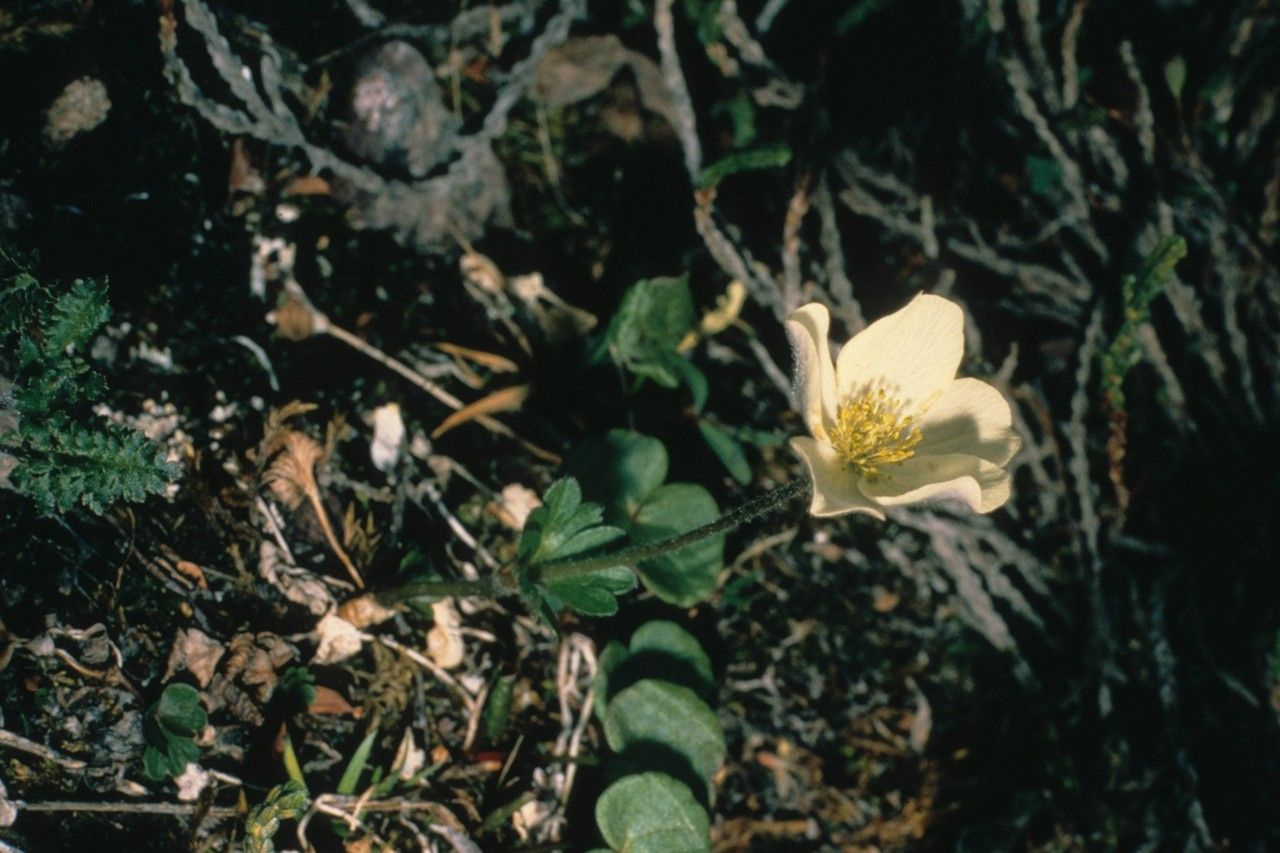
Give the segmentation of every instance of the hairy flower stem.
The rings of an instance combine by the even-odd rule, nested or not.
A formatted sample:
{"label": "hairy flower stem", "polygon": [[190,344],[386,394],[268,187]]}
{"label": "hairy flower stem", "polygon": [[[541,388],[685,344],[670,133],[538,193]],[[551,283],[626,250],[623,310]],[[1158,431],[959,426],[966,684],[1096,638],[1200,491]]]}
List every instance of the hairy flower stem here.
{"label": "hairy flower stem", "polygon": [[[538,580],[544,582],[580,576],[603,569],[618,566],[634,567],[637,563],[679,550],[711,536],[727,531],[761,516],[807,490],[809,478],[801,476],[722,515],[714,521],[685,533],[603,554],[548,562],[538,566]],[[385,606],[422,596],[496,597],[517,591],[517,587],[507,568],[490,579],[474,581],[417,581],[377,593],[377,600]]]}
{"label": "hairy flower stem", "polygon": [[626,548],[619,551],[581,558],[572,558],[548,562],[539,566],[538,580],[546,582],[579,576],[603,569],[618,566],[634,567],[637,563],[679,550],[711,536],[727,531],[757,518],[807,490],[809,483],[808,477],[800,476],[790,482],[725,513],[712,522],[685,533]]}

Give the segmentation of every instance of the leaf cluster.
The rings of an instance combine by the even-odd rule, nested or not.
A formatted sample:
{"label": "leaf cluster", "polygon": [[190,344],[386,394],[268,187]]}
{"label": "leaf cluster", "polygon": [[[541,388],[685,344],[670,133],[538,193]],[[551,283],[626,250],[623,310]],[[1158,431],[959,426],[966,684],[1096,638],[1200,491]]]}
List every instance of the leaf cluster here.
{"label": "leaf cluster", "polygon": [[[625,532],[634,544],[643,544],[684,533],[716,520],[720,512],[712,495],[702,486],[689,483],[665,483],[669,464],[667,452],[661,441],[632,431],[614,430],[601,437],[581,443],[566,459],[565,470],[581,484],[584,494],[603,503],[604,521]],[[634,567],[644,585],[662,600],[685,608],[706,601],[712,595],[723,563],[724,535],[719,533],[657,558],[641,561]]]}
{"label": "leaf cluster", "polygon": [[180,775],[189,763],[198,762],[200,751],[194,740],[207,724],[207,713],[201,704],[199,692],[188,684],[173,683],[166,686],[159,700],[148,708],[144,716],[143,732],[146,745],[143,757],[144,772],[154,781]]}
{"label": "leaf cluster", "polygon": [[272,788],[262,803],[252,809],[246,817],[244,847],[246,853],[274,853],[275,849],[273,839],[283,821],[298,818],[307,808],[310,801],[308,790],[304,784],[295,780],[290,780]]}
{"label": "leaf cluster", "polygon": [[605,765],[606,776],[614,778],[596,804],[596,820],[603,837],[613,850],[640,851],[709,851],[709,819],[706,807],[711,778],[723,762],[726,752],[724,733],[710,704],[715,687],[710,659],[694,637],[674,622],[658,620],[643,624],[632,636],[628,647],[612,641],[601,654],[596,689],[607,742],[614,754]]}
{"label": "leaf cluster", "polygon": [[620,367],[643,379],[648,379],[665,388],[675,389],[682,384],[689,390],[699,433],[736,482],[745,486],[751,479],[750,467],[739,441],[730,431],[703,416],[709,395],[709,383],[705,375],[682,351],[682,344],[697,328],[696,310],[686,277],[641,280],[630,288],[597,347],[597,361],[604,352]]}
{"label": "leaf cluster", "polygon": [[521,592],[536,612],[540,612],[554,625],[554,613],[566,607],[586,615],[607,617],[618,610],[616,597],[636,587],[635,574],[626,566],[609,567],[584,575],[550,581],[538,577],[538,568],[545,563],[586,554],[623,537],[623,530],[603,523],[604,511],[600,503],[582,502],[582,493],[577,479],[569,477],[552,484],[543,497],[543,505],[533,510],[527,518],[518,547],[517,558],[522,568]]}
{"label": "leaf cluster", "polygon": [[1109,407],[1115,410],[1124,410],[1124,397],[1122,387],[1125,376],[1141,359],[1142,349],[1137,337],[1138,330],[1149,321],[1151,304],[1163,293],[1176,265],[1187,253],[1187,245],[1182,237],[1174,235],[1165,238],[1145,260],[1139,274],[1126,276],[1122,282],[1123,319],[1119,329],[1109,345],[1100,355],[1102,392]]}
{"label": "leaf cluster", "polygon": [[92,418],[86,408],[106,390],[102,377],[80,355],[96,330],[111,316],[104,283],[79,279],[61,294],[39,283],[26,267],[0,251],[0,348],[13,354],[7,367],[12,372],[13,388],[4,405],[17,415],[13,426],[0,429],[0,451],[17,459],[9,480],[17,490],[32,499],[41,513],[65,512],[80,504],[99,514],[117,500],[141,501],[149,494],[162,492],[166,484],[177,476],[177,468],[164,460],[163,451],[134,430]]}
{"label": "leaf cluster", "polygon": [[596,352],[605,351],[614,362],[636,376],[650,380],[663,387],[674,389],[684,382],[705,388],[706,380],[678,350],[680,343],[696,326],[697,314],[686,276],[647,279],[637,282],[626,293],[603,336]]}

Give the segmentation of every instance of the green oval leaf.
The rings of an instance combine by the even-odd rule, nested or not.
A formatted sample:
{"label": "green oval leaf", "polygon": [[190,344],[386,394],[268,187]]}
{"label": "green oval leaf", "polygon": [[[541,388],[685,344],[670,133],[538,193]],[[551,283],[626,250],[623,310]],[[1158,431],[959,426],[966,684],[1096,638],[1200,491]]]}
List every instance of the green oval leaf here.
{"label": "green oval leaf", "polygon": [[[638,571],[647,588],[663,600],[681,607],[687,607],[707,600],[714,592],[718,575],[723,565],[724,534],[716,534],[681,549],[639,564]],[[675,483],[660,487],[646,499],[636,512],[630,532],[633,542],[644,543],[686,532],[715,520],[720,513],[713,497],[703,488],[695,484]]]}
{"label": "green oval leaf", "polygon": [[687,787],[673,778],[661,773],[650,772],[627,777],[613,784],[605,791],[596,804],[596,821],[605,840],[613,850],[628,853],[703,853],[710,850],[709,818]]}
{"label": "green oval leaf", "polygon": [[[630,652],[633,657],[651,656],[655,658],[662,658],[681,665],[689,671],[695,683],[676,682],[691,688],[701,695],[710,695],[715,690],[715,680],[711,660],[702,646],[694,636],[678,624],[667,620],[655,620],[646,623],[635,631],[630,642]],[[667,681],[676,681],[668,676]]]}
{"label": "green oval leaf", "polygon": [[189,685],[180,682],[167,685],[154,708],[154,716],[157,722],[171,733],[189,736],[195,736],[202,731],[207,721],[207,713],[201,703],[199,691]]}
{"label": "green oval leaf", "polygon": [[586,496],[604,505],[606,522],[626,529],[642,502],[661,486],[667,475],[668,457],[663,444],[657,439],[626,430],[612,430],[605,435],[584,441],[575,448],[565,461],[565,474],[577,478]]}
{"label": "green oval leaf", "polygon": [[614,361],[636,375],[648,378],[665,387],[676,388],[680,377],[677,363],[684,358],[677,351],[678,343],[696,324],[696,313],[686,276],[640,280],[627,291],[605,335],[608,351]]}
{"label": "green oval leaf", "polygon": [[618,692],[609,705],[604,727],[607,741],[611,749],[642,766],[678,770],[686,769],[699,779],[708,780],[722,764],[726,750],[724,735],[715,713],[691,689],[649,678]]}
{"label": "green oval leaf", "polygon": [[655,678],[689,688],[709,704],[715,693],[715,681],[710,658],[694,636],[676,623],[665,620],[656,620],[643,624],[632,636],[629,649],[615,640],[608,643],[599,656],[596,683],[596,712],[603,722],[613,695],[644,679]]}

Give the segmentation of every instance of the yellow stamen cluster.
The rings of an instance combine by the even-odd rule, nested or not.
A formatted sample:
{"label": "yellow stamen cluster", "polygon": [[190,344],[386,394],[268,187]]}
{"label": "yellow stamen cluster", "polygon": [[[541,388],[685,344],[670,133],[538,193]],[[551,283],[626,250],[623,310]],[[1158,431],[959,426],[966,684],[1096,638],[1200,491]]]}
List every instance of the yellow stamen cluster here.
{"label": "yellow stamen cluster", "polygon": [[867,392],[840,405],[835,426],[830,432],[830,442],[848,469],[854,470],[867,479],[876,479],[881,475],[881,466],[900,463],[914,456],[914,449],[923,438],[920,430],[912,426],[914,418],[900,414],[901,405],[900,401],[887,398],[884,389]]}

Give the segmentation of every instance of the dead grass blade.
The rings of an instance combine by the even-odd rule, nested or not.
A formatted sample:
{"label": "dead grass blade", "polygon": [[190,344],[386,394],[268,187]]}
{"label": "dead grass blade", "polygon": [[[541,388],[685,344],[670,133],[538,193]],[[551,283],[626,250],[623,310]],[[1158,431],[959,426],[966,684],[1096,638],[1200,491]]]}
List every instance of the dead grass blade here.
{"label": "dead grass blade", "polygon": [[531,392],[533,386],[526,384],[498,390],[464,407],[446,418],[431,434],[431,438],[435,439],[456,427],[467,422],[496,413],[517,411],[521,408]]}

